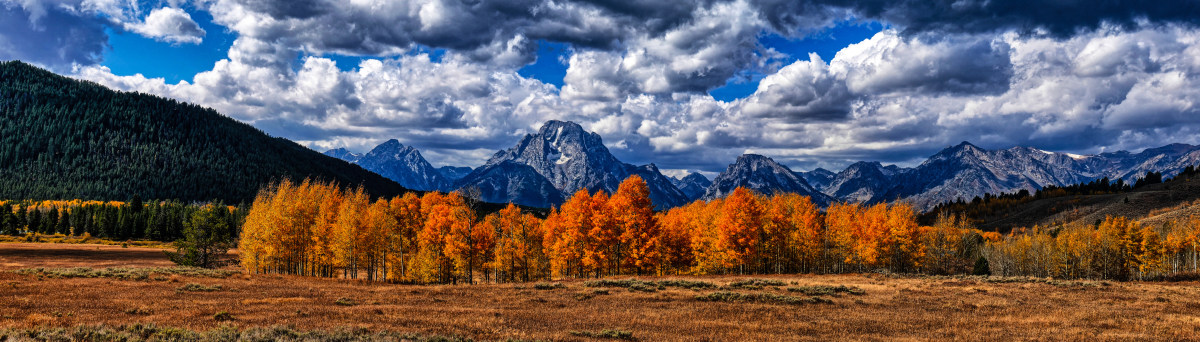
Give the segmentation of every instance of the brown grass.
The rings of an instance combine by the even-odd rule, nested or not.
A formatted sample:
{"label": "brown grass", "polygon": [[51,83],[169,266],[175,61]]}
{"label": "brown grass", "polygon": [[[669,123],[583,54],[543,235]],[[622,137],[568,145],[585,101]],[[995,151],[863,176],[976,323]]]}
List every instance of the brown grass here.
{"label": "brown grass", "polygon": [[[225,278],[176,276],[133,280],[109,278],[55,278],[9,272],[16,269],[36,267],[153,267],[170,266],[162,253],[118,248],[114,250],[86,245],[0,244],[0,307],[0,328],[67,327],[88,324],[112,325],[146,323],[207,331],[228,324],[240,328],[290,326],[300,330],[366,329],[490,340],[588,340],[614,335],[645,341],[676,340],[967,340],[1187,340],[1200,336],[1200,288],[1196,282],[1160,283],[1053,282],[1042,279],[1006,279],[999,281],[968,277],[894,277],[879,275],[837,275],[729,276],[636,278],[664,285],[650,292],[605,286],[585,286],[585,280],[557,280],[552,290],[536,290],[533,284],[446,285],[397,285],[276,275],[236,276]],[[807,288],[827,302],[792,305],[766,299],[800,295]],[[753,296],[754,300],[702,301],[697,297],[730,291]],[[671,286],[663,280],[700,280],[723,288]],[[221,289],[205,292],[180,291],[188,283]],[[769,284],[728,289],[730,285],[754,280],[750,285]],[[861,289],[862,295],[848,293],[850,289]]]}

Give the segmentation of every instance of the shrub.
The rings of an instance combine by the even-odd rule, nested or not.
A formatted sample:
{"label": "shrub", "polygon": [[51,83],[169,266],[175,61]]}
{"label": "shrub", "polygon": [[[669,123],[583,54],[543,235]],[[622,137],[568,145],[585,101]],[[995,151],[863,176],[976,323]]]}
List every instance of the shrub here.
{"label": "shrub", "polygon": [[715,292],[704,295],[697,296],[696,299],[701,301],[722,302],[753,302],[775,304],[784,304],[795,305],[808,304],[831,303],[831,300],[815,296],[807,297],[800,297],[779,295],[767,293],[749,293],[727,292]]}
{"label": "shrub", "polygon": [[229,313],[225,311],[222,311],[217,313],[213,315],[213,319],[219,322],[232,321],[236,319]]}
{"label": "shrub", "polygon": [[134,308],[128,309],[124,312],[127,314],[132,315],[148,315],[152,313],[152,311],[148,309],[137,307],[139,308]]}
{"label": "shrub", "polygon": [[634,339],[632,332],[616,329],[607,329],[598,332],[588,331],[571,331],[570,334],[576,336],[595,338],[617,339],[628,340]]}
{"label": "shrub", "polygon": [[172,261],[179,265],[206,268],[218,268],[229,264],[234,261],[227,253],[234,245],[233,241],[235,237],[229,236],[225,232],[230,231],[228,222],[223,215],[227,210],[224,205],[216,203],[207,205],[193,213],[190,219],[184,223],[184,237],[176,242],[176,252],[166,252]]}
{"label": "shrub", "polygon": [[975,262],[972,274],[975,275],[990,275],[991,273],[990,269],[989,262],[985,257],[979,256]]}
{"label": "shrub", "polygon": [[715,284],[702,281],[676,280],[648,281],[643,281],[635,279],[615,280],[603,279],[601,280],[588,281],[583,284],[587,287],[612,287],[627,288],[633,291],[649,292],[653,292],[666,289],[666,287],[675,287],[696,290],[717,288]]}
{"label": "shrub", "polygon": [[148,280],[152,274],[167,275],[178,275],[195,277],[226,278],[239,272],[228,270],[215,270],[191,267],[168,267],[162,268],[158,267],[144,268],[121,267],[97,269],[85,267],[76,267],[72,268],[30,268],[17,270],[16,273],[26,275],[46,276],[52,278],[112,278],[124,280]]}
{"label": "shrub", "polygon": [[857,287],[850,287],[843,285],[835,286],[819,285],[816,286],[787,287],[787,291],[792,292],[799,292],[809,296],[832,295],[842,293],[846,293],[854,295],[861,295],[865,294],[865,291]]}
{"label": "shrub", "polygon": [[786,285],[785,281],[761,279],[747,279],[733,282],[727,285],[726,288],[733,289],[753,289],[751,290],[761,289],[767,286],[784,286]]}
{"label": "shrub", "polygon": [[560,283],[538,283],[534,285],[534,289],[541,290],[550,290],[562,288],[566,288],[564,287],[566,286]]}
{"label": "shrub", "polygon": [[178,291],[183,292],[211,292],[218,291],[222,289],[221,285],[206,286],[201,284],[189,283],[177,289]]}
{"label": "shrub", "polygon": [[357,303],[351,299],[343,297],[338,299],[335,302],[336,305],[345,306],[352,306],[357,305]]}

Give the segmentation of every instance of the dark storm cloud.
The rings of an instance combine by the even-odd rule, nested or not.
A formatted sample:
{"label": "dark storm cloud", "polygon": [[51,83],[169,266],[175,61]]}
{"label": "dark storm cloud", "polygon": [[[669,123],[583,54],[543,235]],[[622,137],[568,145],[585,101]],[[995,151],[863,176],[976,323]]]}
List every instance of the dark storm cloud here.
{"label": "dark storm cloud", "polygon": [[91,16],[79,16],[56,6],[40,7],[32,13],[18,5],[0,2],[0,60],[18,59],[46,66],[61,72],[69,71],[72,64],[90,65],[99,61],[108,41],[104,30],[105,21]]}
{"label": "dark storm cloud", "polygon": [[1014,30],[1024,33],[1036,33],[1041,29],[1056,37],[1064,38],[1108,24],[1117,25],[1128,29],[1136,27],[1139,20],[1147,20],[1153,23],[1180,23],[1194,25],[1200,23],[1200,2],[1188,0],[1171,1],[1115,0],[1098,1],[1084,0],[1054,0],[1046,1],[1000,0],[817,0],[816,3],[847,9],[859,17],[882,20],[901,27],[904,32],[983,33]]}

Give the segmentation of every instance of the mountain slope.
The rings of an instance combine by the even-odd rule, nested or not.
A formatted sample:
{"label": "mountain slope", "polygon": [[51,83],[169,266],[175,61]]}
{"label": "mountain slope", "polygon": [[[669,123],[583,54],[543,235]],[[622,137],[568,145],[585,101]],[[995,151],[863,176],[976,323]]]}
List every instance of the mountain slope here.
{"label": "mountain slope", "polygon": [[323,154],[346,161],[352,163],[357,163],[358,161],[363,155],[354,153],[344,148],[338,148],[324,152]]}
{"label": "mountain slope", "polygon": [[449,183],[454,183],[470,174],[474,170],[469,167],[444,166],[437,169],[437,170]]}
{"label": "mountain slope", "polygon": [[174,199],[193,201],[218,199],[233,203],[251,201],[262,186],[284,177],[295,179],[313,177],[350,186],[363,185],[372,195],[389,196],[407,191],[400,185],[352,164],[319,153],[282,138],[273,138],[254,128],[206,108],[149,95],[114,91],[93,83],[74,80],[19,62],[0,62],[0,198],[27,199],[55,199],[74,198],[108,200],[126,200],[135,195],[148,199]]}
{"label": "mountain slope", "polygon": [[441,173],[425,160],[418,150],[410,146],[405,146],[395,139],[391,139],[377,146],[364,155],[356,155],[341,149],[328,151],[324,153],[331,156],[340,155],[355,159],[343,159],[359,165],[365,169],[392,180],[407,188],[423,191],[446,190],[450,188],[451,183],[443,177]]}
{"label": "mountain slope", "polygon": [[544,208],[559,205],[565,201],[564,195],[557,189],[549,181],[530,166],[511,161],[504,161],[494,164],[489,164],[474,170],[463,179],[469,180],[459,185],[459,189],[477,188],[482,201],[492,203],[512,203],[531,207]]}
{"label": "mountain slope", "polygon": [[726,196],[738,187],[744,187],[757,192],[768,195],[778,192],[794,193],[812,197],[813,202],[821,206],[828,206],[834,200],[809,185],[806,181],[788,168],[776,162],[771,158],[754,154],[744,154],[714,179],[712,184],[705,193],[704,199],[709,200]]}
{"label": "mountain slope", "polygon": [[823,168],[818,168],[807,172],[796,172],[796,174],[802,178],[817,190],[824,192],[831,182],[836,178],[837,174]]}
{"label": "mountain slope", "polygon": [[699,173],[693,172],[681,179],[671,179],[672,183],[684,194],[689,201],[694,201],[703,197],[707,189],[713,183],[708,178]]}
{"label": "mountain slope", "polygon": [[1052,152],[1026,147],[1016,147],[1000,150],[986,150],[964,142],[958,145],[944,149],[913,169],[896,177],[882,199],[891,200],[899,198],[911,201],[918,209],[927,210],[939,203],[961,199],[968,200],[989,193],[1015,192],[1022,189],[1032,191],[1051,185],[1062,186],[1086,182],[1107,177],[1112,180],[1123,179],[1128,183],[1148,171],[1160,172],[1168,176],[1177,174],[1187,166],[1200,162],[1200,147],[1182,144],[1176,144],[1145,150],[1136,154],[1125,151],[1095,155],[1078,155]]}
{"label": "mountain slope", "polygon": [[883,200],[882,195],[893,186],[893,179],[899,173],[893,168],[886,168],[878,162],[857,162],[849,166],[844,170],[838,173],[829,183],[823,191],[826,194],[840,200],[850,202],[868,203]]}
{"label": "mountain slope", "polygon": [[[591,191],[603,190],[609,193],[615,192],[620,182],[631,175],[638,174],[648,183],[651,199],[657,208],[662,209],[678,206],[686,202],[685,196],[660,173],[654,165],[637,166],[626,164],[616,159],[603,144],[599,135],[586,131],[577,123],[558,121],[548,121],[534,134],[527,134],[515,147],[499,151],[481,168],[486,168],[508,162],[527,166],[551,184],[558,190],[561,197],[566,197],[580,189]],[[484,173],[477,170],[456,183],[457,188],[478,186]],[[519,204],[535,205],[514,201],[526,197],[510,193],[509,200]],[[507,178],[530,179],[529,175],[519,174]],[[512,168],[499,168],[493,173],[508,171]],[[538,188],[531,186],[521,187],[527,189]]]}

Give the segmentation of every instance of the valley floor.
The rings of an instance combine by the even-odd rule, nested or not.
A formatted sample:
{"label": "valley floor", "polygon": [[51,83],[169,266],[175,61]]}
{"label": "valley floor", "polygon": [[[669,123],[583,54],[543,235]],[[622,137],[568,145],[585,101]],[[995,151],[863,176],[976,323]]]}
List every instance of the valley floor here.
{"label": "valley floor", "polygon": [[[18,272],[22,269],[45,267],[171,267],[160,249],[90,245],[0,243],[0,328],[71,327],[77,325],[147,323],[201,330],[231,325],[239,328],[289,326],[299,330],[357,328],[489,340],[588,340],[587,333],[614,330],[631,333],[633,339],[648,341],[677,340],[930,340],[1185,340],[1200,337],[1200,283],[1174,283],[1059,281],[1040,279],[952,277],[894,277],[883,275],[692,276],[638,279],[644,280],[687,279],[722,285],[751,278],[783,282],[758,289],[689,289],[665,286],[648,292],[619,288],[587,287],[584,280],[561,281],[562,287],[531,284],[448,285],[398,285],[274,275],[151,273],[147,276],[63,277],[66,271]],[[866,293],[821,295],[828,303],[784,304],[769,298],[808,298],[793,289],[818,285],[857,287]],[[696,298],[718,292],[734,292],[768,298],[755,302],[713,302]]]}

